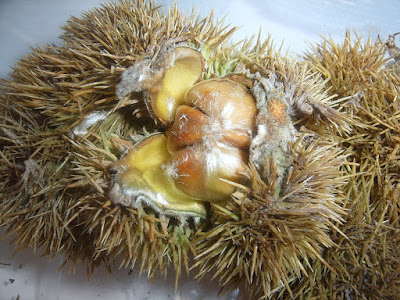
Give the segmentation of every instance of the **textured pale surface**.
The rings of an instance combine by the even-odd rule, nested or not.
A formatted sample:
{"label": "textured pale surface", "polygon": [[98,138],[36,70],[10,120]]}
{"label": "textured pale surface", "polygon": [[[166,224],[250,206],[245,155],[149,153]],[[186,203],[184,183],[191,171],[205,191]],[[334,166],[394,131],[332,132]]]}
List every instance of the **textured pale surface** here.
{"label": "textured pale surface", "polygon": [[[271,38],[279,45],[283,39],[285,43],[284,49],[290,48],[293,53],[299,53],[306,48],[306,41],[313,42],[320,40],[320,35],[331,35],[335,40],[342,39],[346,29],[355,30],[360,34],[376,36],[379,34],[385,38],[389,35],[399,31],[400,25],[399,13],[400,9],[400,2],[396,0],[373,1],[369,0],[318,0],[302,1],[290,0],[274,1],[256,0],[250,1],[246,0],[216,1],[211,5],[209,0],[177,0],[179,7],[189,12],[194,7],[204,17],[210,9],[214,9],[216,17],[221,18],[227,14],[226,23],[243,27],[235,36],[238,41],[252,34],[257,34],[261,25],[264,38],[271,32]],[[73,0],[69,1],[55,0],[40,0],[36,1],[26,0],[1,0],[0,5],[0,40],[2,47],[0,47],[0,77],[5,77],[17,58],[29,52],[29,47],[37,44],[52,43],[58,42],[57,38],[62,32],[58,27],[64,24],[69,16],[74,15],[78,16],[82,11],[106,2],[105,0]],[[175,0],[159,0],[158,3],[163,4],[175,3]]]}
{"label": "textured pale surface", "polygon": [[[75,275],[69,274],[67,270],[57,271],[63,260],[59,255],[51,261],[46,257],[40,257],[39,253],[34,254],[30,249],[23,251],[15,257],[11,258],[13,249],[8,244],[9,240],[0,242],[0,300],[15,300],[18,294],[21,300],[67,300],[78,299],[93,300],[97,299],[126,300],[209,300],[216,299],[219,290],[216,279],[212,281],[209,277],[199,283],[189,278],[184,274],[180,280],[180,285],[176,294],[174,290],[174,276],[169,276],[167,280],[159,279],[153,283],[144,276],[140,277],[138,269],[131,271],[114,269],[111,275],[102,267],[97,270],[89,282],[84,267],[78,266]],[[245,295],[240,295],[238,289],[218,299],[225,300],[246,299]],[[0,236],[4,233],[0,230]]]}
{"label": "textured pale surface", "polygon": [[[211,5],[209,0],[178,0],[178,6],[189,11],[194,5],[203,17],[213,7],[218,18],[228,14],[226,23],[243,27],[235,36],[236,41],[258,32],[261,25],[264,38],[269,32],[277,44],[285,40],[284,50],[290,46],[291,53],[301,53],[306,47],[305,41],[315,42],[320,40],[319,34],[332,35],[334,40],[343,40],[345,29],[355,29],[360,35],[376,37],[379,33],[383,39],[400,30],[400,1],[344,0],[313,0],[305,2],[292,0],[275,1],[255,0],[251,1],[245,0],[215,1]],[[25,250],[12,259],[13,248],[6,241],[0,241],[0,299],[16,299],[17,295],[22,299],[129,299],[142,300],[146,299],[163,300],[175,299],[177,300],[216,299],[218,292],[217,281],[208,279],[198,283],[191,279],[181,278],[178,293],[174,292],[174,276],[168,277],[167,281],[157,280],[154,285],[145,278],[139,278],[137,269],[128,276],[128,270],[114,271],[112,275],[107,274],[104,269],[98,270],[89,282],[87,280],[84,267],[78,267],[76,275],[68,275],[67,271],[56,272],[63,259],[59,257],[50,262],[47,257],[41,258],[38,253],[34,254],[32,250]],[[73,0],[67,1],[55,0],[0,0],[0,70],[0,77],[5,77],[17,58],[29,52],[29,47],[49,43],[59,43],[58,37],[61,33],[59,27],[72,15],[79,15],[82,11],[105,2],[98,0]],[[242,299],[234,292],[219,299]],[[159,0],[159,4],[176,2],[172,0]]]}

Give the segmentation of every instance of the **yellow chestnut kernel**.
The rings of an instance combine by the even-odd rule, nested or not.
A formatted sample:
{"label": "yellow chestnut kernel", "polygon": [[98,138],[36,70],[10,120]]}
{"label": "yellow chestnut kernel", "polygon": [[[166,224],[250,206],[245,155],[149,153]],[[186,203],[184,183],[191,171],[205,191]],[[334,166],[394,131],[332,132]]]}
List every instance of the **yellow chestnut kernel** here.
{"label": "yellow chestnut kernel", "polygon": [[[148,205],[163,213],[168,213],[172,215],[178,213],[194,216],[204,217],[207,213],[203,202],[186,194],[175,185],[174,179],[162,166],[172,158],[167,149],[167,138],[162,134],[156,134],[147,138],[135,147],[122,159],[114,164],[114,168],[120,171],[117,178],[117,183],[121,186],[123,195],[114,195],[114,202],[118,203],[123,201],[125,205],[130,206],[139,201],[144,201]],[[126,203],[130,201],[133,203]]]}
{"label": "yellow chestnut kernel", "polygon": [[185,104],[196,107],[207,115],[218,120],[223,126],[225,130],[242,131],[247,134],[254,129],[255,123],[256,107],[255,100],[246,88],[246,87],[237,82],[226,79],[213,79],[200,82],[193,86],[185,95]]}
{"label": "yellow chestnut kernel", "polygon": [[187,194],[199,198],[202,198],[201,195],[204,190],[204,184],[205,175],[203,171],[203,165],[204,161],[203,156],[201,152],[196,153],[192,147],[183,149],[176,154],[173,161],[173,165],[176,173],[175,178],[177,186],[184,192]]}
{"label": "yellow chestnut kernel", "polygon": [[201,141],[203,137],[203,128],[210,124],[210,119],[204,114],[195,108],[184,105],[178,107],[176,114],[175,120],[168,135],[168,149],[171,153],[179,150],[187,146],[192,145]]}
{"label": "yellow chestnut kernel", "polygon": [[224,143],[229,144],[238,148],[243,149],[248,149],[250,144],[250,136],[248,132],[245,132],[237,130],[224,130],[223,137],[223,139]]}
{"label": "yellow chestnut kernel", "polygon": [[164,63],[164,74],[158,86],[153,87],[150,91],[150,97],[149,104],[154,114],[163,124],[167,124],[173,121],[176,110],[179,105],[183,104],[185,92],[197,81],[201,79],[204,66],[204,61],[199,51],[186,47],[178,47],[168,53]]}
{"label": "yellow chestnut kernel", "polygon": [[[164,109],[153,110],[160,119],[160,112],[167,112],[172,115],[167,124],[173,122],[164,134],[159,134],[148,137],[140,143],[123,159],[115,165],[122,169],[118,178],[125,194],[119,202],[128,205],[130,198],[125,195],[133,195],[136,202],[144,201],[162,213],[173,215],[180,211],[193,216],[205,216],[204,202],[219,203],[225,200],[235,191],[235,186],[229,182],[240,183],[248,161],[248,151],[251,136],[255,126],[256,107],[255,100],[243,84],[227,79],[210,79],[186,88],[185,94],[170,106],[165,97],[165,89],[158,93],[155,103]],[[176,58],[174,66],[167,70],[163,84],[175,83],[183,84],[173,76],[183,76],[178,70],[185,60]]]}
{"label": "yellow chestnut kernel", "polygon": [[235,187],[224,181],[240,182],[241,178],[241,173],[244,172],[247,161],[247,154],[241,150],[230,146],[220,145],[206,145],[202,143],[194,146],[186,148],[180,151],[174,156],[173,161],[177,175],[175,181],[177,186],[188,195],[210,202],[219,202],[224,200],[235,191]]}
{"label": "yellow chestnut kernel", "polygon": [[113,165],[116,167],[120,167],[134,169],[142,173],[148,169],[156,167],[160,165],[166,160],[170,158],[168,151],[165,151],[164,143],[165,137],[161,134],[156,134],[148,137],[138,144],[122,159],[118,161]]}
{"label": "yellow chestnut kernel", "polygon": [[224,200],[235,190],[234,186],[226,181],[240,182],[242,173],[244,172],[248,157],[248,148],[250,144],[250,138],[255,125],[256,105],[254,99],[243,84],[227,79],[212,79],[198,83],[188,90],[185,95],[185,104],[178,107],[172,129],[167,132],[168,138],[168,149],[172,155],[170,166],[172,171],[171,175],[175,180],[176,185],[185,193],[190,196],[211,202],[219,202]]}

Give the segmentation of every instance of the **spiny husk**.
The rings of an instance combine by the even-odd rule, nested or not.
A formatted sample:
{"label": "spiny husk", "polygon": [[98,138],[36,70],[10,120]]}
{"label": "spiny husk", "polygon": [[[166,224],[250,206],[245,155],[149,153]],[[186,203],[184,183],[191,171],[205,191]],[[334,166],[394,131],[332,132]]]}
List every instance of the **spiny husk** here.
{"label": "spiny husk", "polygon": [[333,236],[333,240],[339,247],[325,250],[323,257],[335,272],[318,262],[314,264],[308,277],[293,283],[293,289],[299,297],[319,297],[324,294],[326,299],[346,298],[359,299],[397,299],[400,292],[399,284],[400,272],[400,151],[400,118],[398,101],[400,78],[393,65],[387,62],[389,58],[385,55],[385,45],[378,40],[373,44],[369,38],[365,43],[358,35],[353,39],[348,31],[342,44],[337,44],[331,40],[325,40],[310,51],[305,59],[328,80],[329,94],[337,94],[342,97],[349,97],[347,102],[340,103],[340,109],[349,113],[358,121],[358,126],[351,126],[351,130],[340,139],[339,143],[349,149],[350,159],[359,165],[354,170],[355,176],[351,178],[344,190],[349,200],[342,205],[348,212],[344,222],[337,227],[348,237]]}
{"label": "spiny husk", "polygon": [[[212,221],[212,229],[198,234],[196,253],[200,253],[196,259],[196,266],[200,267],[200,278],[215,267],[214,278],[218,276],[222,286],[235,284],[244,279],[250,289],[250,293],[267,297],[287,291],[292,295],[290,284],[294,279],[306,276],[312,262],[317,259],[329,268],[321,254],[322,248],[335,246],[328,233],[341,234],[335,224],[340,223],[344,212],[340,205],[344,198],[338,190],[344,185],[345,173],[340,167],[346,159],[344,154],[335,143],[320,139],[308,133],[298,137],[298,141],[292,148],[294,162],[290,177],[284,185],[279,199],[275,199],[271,191],[275,174],[272,169],[269,177],[273,182],[266,183],[254,169],[250,169],[252,188],[245,188],[236,193],[225,209],[215,205],[213,207],[215,215]],[[307,146],[301,144],[305,142]]]}
{"label": "spiny husk", "polygon": [[344,100],[337,101],[325,91],[325,81],[307,67],[279,54],[268,39],[265,43],[257,42],[252,51],[245,55],[232,51],[229,58],[240,57],[240,62],[235,71],[240,71],[243,66],[250,78],[273,77],[272,81],[282,85],[281,91],[292,98],[289,110],[296,122],[298,135],[291,147],[289,156],[293,159],[278,197],[274,197],[278,178],[275,160],[265,156],[265,165],[269,166],[262,176],[250,163],[249,174],[250,187],[241,186],[226,206],[212,205],[213,216],[208,227],[203,227],[197,232],[195,265],[199,270],[198,277],[202,278],[207,272],[213,272],[224,288],[234,286],[244,281],[251,296],[274,297],[296,296],[291,287],[293,282],[310,274],[313,270],[311,266],[317,261],[323,266],[333,271],[322,255],[326,248],[336,249],[336,245],[332,240],[332,236],[344,237],[337,225],[342,223],[344,211],[342,204],[347,197],[342,191],[349,177],[354,176],[354,164],[347,158],[350,150],[340,146],[336,140],[336,136],[341,136],[350,130],[349,124],[357,123],[347,115],[340,112],[337,107]]}
{"label": "spiny husk", "polygon": [[[133,94],[128,98],[116,99],[115,88],[124,70],[141,59],[156,57],[161,48],[184,42],[201,47],[205,44],[211,53],[222,46],[235,29],[224,27],[222,22],[214,22],[212,15],[202,20],[195,15],[182,15],[175,5],[166,15],[152,2],[134,1],[123,1],[117,4],[110,3],[85,14],[80,18],[72,17],[64,27],[63,44],[34,49],[32,53],[18,62],[9,80],[2,81],[1,108],[1,183],[0,224],[7,227],[8,234],[15,236],[14,242],[17,246],[17,251],[26,247],[33,247],[49,254],[64,253],[72,269],[77,261],[83,260],[88,266],[89,274],[101,262],[111,260],[118,256],[125,267],[132,267],[137,260],[141,260],[141,268],[149,277],[153,277],[157,268],[166,275],[167,267],[172,261],[178,278],[182,266],[187,266],[187,254],[191,247],[189,240],[192,224],[181,230],[179,222],[162,219],[147,210],[126,209],[112,204],[106,194],[110,176],[108,167],[125,153],[135,142],[136,138],[158,129],[148,112],[142,94]],[[74,128],[94,112],[106,113],[108,118],[90,127],[90,133],[73,136]]]}
{"label": "spiny husk", "polygon": [[[175,6],[166,16],[153,4],[139,1],[105,5],[86,14],[81,18],[72,18],[64,28],[63,45],[36,49],[16,65],[10,80],[1,82],[1,154],[0,178],[1,186],[0,223],[14,239],[18,250],[27,247],[39,248],[46,254],[64,253],[72,268],[78,260],[87,263],[89,273],[102,262],[108,264],[119,259],[123,267],[131,267],[139,260],[142,272],[152,278],[158,268],[164,275],[172,262],[178,279],[182,266],[189,269],[188,252],[194,253],[200,277],[212,269],[225,288],[244,280],[251,294],[278,298],[320,296],[327,291],[334,295],[345,295],[345,289],[331,284],[337,277],[350,286],[351,276],[359,278],[355,271],[364,266],[354,254],[360,240],[357,229],[377,243],[390,238],[398,240],[397,231],[390,228],[398,225],[396,191],[383,183],[389,177],[395,183],[398,154],[383,144],[368,140],[368,147],[376,151],[384,147],[388,162],[382,164],[377,153],[373,164],[361,144],[372,137],[366,132],[372,128],[389,140],[389,130],[381,129],[398,119],[387,117],[382,125],[373,115],[371,103],[365,105],[366,113],[358,112],[343,100],[335,100],[334,94],[353,96],[325,86],[329,79],[321,68],[325,81],[305,65],[285,57],[275,50],[269,39],[263,43],[259,37],[254,47],[251,40],[230,47],[226,42],[234,30],[213,21],[212,16],[200,21],[195,15],[183,16]],[[274,161],[266,157],[265,174],[260,174],[250,163],[248,174],[249,186],[241,185],[225,207],[211,205],[211,218],[198,229],[191,223],[182,225],[178,220],[169,220],[146,208],[132,209],[114,205],[106,194],[110,180],[109,166],[118,159],[142,136],[162,128],[152,120],[146,108],[143,95],[138,92],[119,99],[115,96],[115,88],[124,70],[144,58],[155,59],[162,48],[183,43],[200,50],[207,61],[204,79],[240,74],[255,80],[260,76],[277,83],[294,99],[290,107],[298,134],[290,149],[292,164],[287,173],[278,198],[274,197],[277,174]],[[106,114],[107,118],[91,127],[89,132],[78,137],[71,134],[77,126],[94,111]],[[372,220],[379,221],[381,232],[388,234],[378,241]],[[399,245],[392,242],[379,257],[394,253]],[[392,195],[392,202],[382,202],[377,195],[382,191]],[[387,188],[374,191],[372,183],[377,178]],[[370,206],[361,205],[373,190],[375,199]],[[387,173],[385,178],[372,168],[376,163]],[[367,227],[361,227],[365,211],[369,217]],[[346,255],[339,256],[338,245],[347,249]],[[390,226],[384,221],[389,212],[392,216]],[[346,208],[352,211],[348,218],[343,215]],[[387,91],[393,91],[392,83],[385,86]],[[317,68],[317,58],[309,61]],[[360,163],[358,170],[352,162]],[[353,118],[339,111],[347,111]],[[358,263],[349,267],[349,261]]]}
{"label": "spiny husk", "polygon": [[[334,133],[339,135],[350,130],[349,124],[354,124],[357,122],[352,117],[345,113],[341,113],[340,103],[346,100],[333,93],[328,93],[327,79],[323,79],[320,73],[313,71],[307,63],[300,62],[293,58],[281,53],[281,48],[276,48],[269,36],[265,41],[260,40],[261,32],[254,44],[254,37],[247,40],[238,46],[225,49],[224,58],[229,62],[236,62],[229,71],[232,73],[242,73],[252,78],[254,74],[258,74],[263,77],[268,78],[272,77],[283,86],[281,91],[293,98],[289,112],[293,115],[298,128],[303,125],[321,134]],[[216,56],[215,60],[221,59],[221,57]]]}

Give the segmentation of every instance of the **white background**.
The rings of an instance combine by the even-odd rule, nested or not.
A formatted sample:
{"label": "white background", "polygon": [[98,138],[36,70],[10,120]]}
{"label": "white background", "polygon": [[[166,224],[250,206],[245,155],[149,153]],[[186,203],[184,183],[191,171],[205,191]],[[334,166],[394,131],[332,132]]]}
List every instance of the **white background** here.
{"label": "white background", "polygon": [[[264,38],[269,34],[278,46],[284,40],[284,49],[288,49],[292,55],[302,54],[307,48],[306,42],[321,42],[320,34],[326,36],[331,35],[334,40],[342,42],[346,29],[354,30],[365,37],[372,36],[374,40],[378,34],[385,40],[389,35],[400,31],[400,1],[344,0],[310,0],[306,1],[286,0],[200,0],[177,0],[178,6],[187,11],[191,10],[193,5],[203,17],[213,8],[217,18],[227,15],[225,23],[241,27],[240,31],[233,38],[238,41],[253,34],[257,34],[261,26]],[[158,280],[153,284],[145,278],[139,278],[137,269],[130,273],[126,270],[114,270],[110,276],[103,267],[96,271],[92,279],[88,281],[83,267],[78,267],[76,275],[69,275],[67,270],[56,272],[62,261],[62,257],[57,257],[52,261],[29,249],[12,257],[13,249],[8,240],[0,242],[0,299],[15,299],[19,294],[21,300],[30,299],[130,299],[141,300],[148,299],[177,300],[216,299],[218,292],[217,281],[208,279],[199,283],[189,278],[182,278],[179,290],[174,293],[174,275],[165,280]],[[58,37],[61,33],[59,26],[63,25],[70,15],[80,16],[81,12],[107,1],[93,0],[0,0],[0,77],[6,77],[16,60],[29,52],[31,46],[59,43]],[[234,291],[219,299],[246,299],[239,291]],[[176,1],[164,0],[156,3],[167,5]]]}

